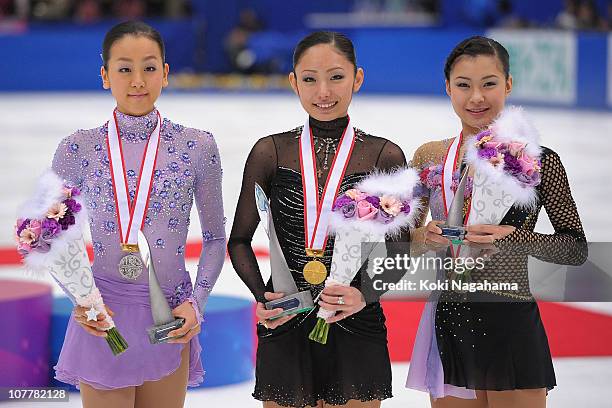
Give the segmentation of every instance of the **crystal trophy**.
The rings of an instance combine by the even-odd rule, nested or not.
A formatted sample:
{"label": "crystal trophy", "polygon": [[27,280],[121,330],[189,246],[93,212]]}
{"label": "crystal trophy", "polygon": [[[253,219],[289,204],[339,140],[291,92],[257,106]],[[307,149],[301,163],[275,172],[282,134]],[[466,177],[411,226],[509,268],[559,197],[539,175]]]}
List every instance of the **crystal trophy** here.
{"label": "crystal trophy", "polygon": [[272,282],[274,291],[286,294],[283,298],[266,302],[265,305],[266,309],[270,310],[278,308],[282,308],[284,312],[270,319],[276,319],[282,316],[295,314],[310,310],[314,308],[314,304],[310,290],[299,291],[291,274],[290,270],[282,252],[275,230],[273,219],[270,209],[269,201],[261,187],[255,182],[255,198],[259,215],[265,230],[269,238],[269,246]]}
{"label": "crystal trophy", "polygon": [[469,166],[466,166],[461,177],[450,207],[448,211],[446,223],[438,226],[443,230],[441,235],[447,238],[454,244],[460,244],[464,239],[466,232],[464,225],[463,209],[465,200],[464,198],[465,188],[467,181],[469,169]]}
{"label": "crystal trophy", "polygon": [[149,280],[149,293],[151,309],[154,325],[147,329],[150,343],[155,344],[164,343],[176,337],[167,336],[169,332],[180,328],[184,325],[185,319],[181,318],[176,318],[172,315],[172,311],[163,293],[156,275],[148,241],[142,231],[138,231],[138,246],[143,263],[148,270]]}

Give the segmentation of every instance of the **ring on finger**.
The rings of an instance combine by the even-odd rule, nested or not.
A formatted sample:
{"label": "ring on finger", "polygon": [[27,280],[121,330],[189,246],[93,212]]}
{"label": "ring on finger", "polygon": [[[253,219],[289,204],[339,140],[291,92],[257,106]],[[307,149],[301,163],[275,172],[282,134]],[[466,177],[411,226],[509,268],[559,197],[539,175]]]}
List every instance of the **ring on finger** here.
{"label": "ring on finger", "polygon": [[345,305],[345,300],[344,302],[343,296],[339,296],[337,302],[338,305]]}

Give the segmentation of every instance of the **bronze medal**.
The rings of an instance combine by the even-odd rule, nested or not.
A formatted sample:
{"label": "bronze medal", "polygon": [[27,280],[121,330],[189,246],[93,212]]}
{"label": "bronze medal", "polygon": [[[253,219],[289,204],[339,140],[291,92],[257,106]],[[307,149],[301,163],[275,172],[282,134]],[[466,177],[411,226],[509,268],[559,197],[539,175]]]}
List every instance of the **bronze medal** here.
{"label": "bronze medal", "polygon": [[327,269],[323,263],[317,260],[312,260],[305,264],[303,271],[303,275],[306,281],[312,285],[316,285],[320,284],[326,280],[327,276]]}

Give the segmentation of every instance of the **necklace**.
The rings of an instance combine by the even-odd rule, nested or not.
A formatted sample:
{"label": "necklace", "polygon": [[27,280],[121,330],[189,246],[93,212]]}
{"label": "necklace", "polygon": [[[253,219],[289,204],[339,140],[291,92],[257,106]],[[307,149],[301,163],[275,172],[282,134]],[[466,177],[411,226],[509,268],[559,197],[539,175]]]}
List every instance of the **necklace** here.
{"label": "necklace", "polygon": [[[315,150],[315,157],[317,161],[317,177],[320,179],[323,173],[322,169],[325,170],[329,170],[328,161],[330,152],[331,152],[333,148],[333,155],[335,155],[337,151],[337,145],[338,139],[326,137],[326,138],[317,137],[313,135],[313,139]],[[360,134],[361,131],[359,129],[355,129],[355,142],[363,142],[363,139]],[[325,145],[325,153],[322,167],[318,155],[323,149],[323,145]],[[301,132],[301,127],[297,127],[291,131]],[[300,135],[296,135],[296,139],[299,139]]]}
{"label": "necklace", "polygon": [[[337,144],[338,140],[333,138],[322,138],[314,137],[315,151],[317,155],[320,153],[323,148],[323,145],[325,145],[325,149],[323,163],[322,167],[324,171],[329,169],[328,164],[328,160],[330,152],[332,152],[334,156],[337,151]],[[317,172],[319,177],[321,176],[320,170]]]}

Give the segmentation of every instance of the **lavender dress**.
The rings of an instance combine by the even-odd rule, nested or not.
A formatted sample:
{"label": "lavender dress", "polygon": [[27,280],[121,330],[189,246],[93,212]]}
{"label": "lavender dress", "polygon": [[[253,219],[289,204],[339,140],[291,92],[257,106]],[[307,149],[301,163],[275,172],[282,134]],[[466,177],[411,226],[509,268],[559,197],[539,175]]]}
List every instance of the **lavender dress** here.
{"label": "lavender dress", "polygon": [[[421,316],[413,349],[407,380],[406,387],[429,393],[435,399],[450,396],[466,399],[475,399],[476,395],[474,390],[445,383],[443,367],[436,339],[434,326],[436,309],[438,304],[439,293],[434,292],[426,303]],[[425,189],[429,200],[429,208],[433,220],[446,220],[441,189],[436,189],[432,191]],[[459,178],[454,175],[454,179]]]}
{"label": "lavender dress", "polygon": [[[118,267],[122,254],[106,140],[107,128],[107,124],[94,129],[78,131],[61,142],[55,154],[52,167],[61,177],[81,188],[84,202],[88,213],[95,257],[92,267],[96,283],[106,303],[115,314],[113,319],[129,345],[127,351],[118,356],[113,356],[105,340],[86,333],[71,316],[56,370],[57,380],[77,386],[80,381],[102,390],[142,385],[144,381],[156,381],[174,372],[180,365],[182,344],[150,344],[145,330],[153,324],[149,302],[147,273],[143,273],[135,280],[127,280],[120,275]],[[221,270],[225,255],[225,237],[221,185],[222,173],[218,150],[212,134],[176,124],[164,118],[161,128],[160,142],[152,189],[143,229],[150,244],[158,278],[171,308],[188,300],[201,317],[209,294]],[[146,141],[157,124],[157,110],[144,116],[134,117],[117,112],[130,196],[134,194]],[[184,256],[191,206],[196,201],[204,241],[194,289],[186,269]],[[190,341],[189,386],[195,386],[202,382],[204,373],[200,359],[201,347],[197,336]]]}

